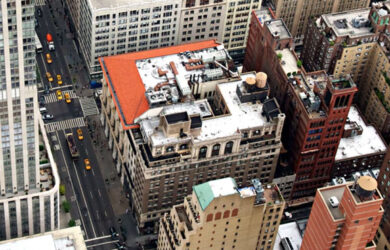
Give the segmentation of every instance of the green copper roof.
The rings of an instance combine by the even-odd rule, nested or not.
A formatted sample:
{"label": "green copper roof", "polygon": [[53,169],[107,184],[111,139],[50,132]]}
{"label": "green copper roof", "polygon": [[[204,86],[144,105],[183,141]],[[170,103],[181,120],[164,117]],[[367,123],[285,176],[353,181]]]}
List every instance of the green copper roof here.
{"label": "green copper roof", "polygon": [[205,210],[210,203],[211,203],[213,199],[221,196],[225,196],[237,193],[237,189],[236,191],[237,186],[235,181],[232,177],[229,177],[225,178],[211,181],[201,184],[194,186],[193,189],[197,197],[202,210]]}

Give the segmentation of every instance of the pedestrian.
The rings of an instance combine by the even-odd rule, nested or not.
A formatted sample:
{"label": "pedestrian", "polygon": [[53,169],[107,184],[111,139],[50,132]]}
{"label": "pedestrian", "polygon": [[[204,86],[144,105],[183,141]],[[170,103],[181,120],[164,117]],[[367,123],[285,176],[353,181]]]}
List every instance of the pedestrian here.
{"label": "pedestrian", "polygon": [[126,209],[126,214],[130,213],[129,212],[129,209]]}

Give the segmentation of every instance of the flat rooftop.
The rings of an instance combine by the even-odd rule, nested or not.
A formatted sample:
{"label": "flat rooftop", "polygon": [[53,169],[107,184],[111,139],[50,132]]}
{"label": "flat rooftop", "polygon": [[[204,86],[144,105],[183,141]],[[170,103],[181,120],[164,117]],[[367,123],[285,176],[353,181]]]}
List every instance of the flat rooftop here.
{"label": "flat rooftop", "polygon": [[345,218],[344,217],[344,216],[340,210],[339,207],[332,207],[329,200],[332,196],[336,197],[338,200],[340,202],[345,190],[346,190],[346,185],[342,185],[338,186],[333,186],[320,189],[318,189],[326,205],[327,206],[331,216],[332,216],[333,220],[337,220]]}
{"label": "flat rooftop", "polygon": [[234,135],[238,135],[238,131],[244,130],[249,128],[260,127],[270,123],[262,113],[264,105],[261,103],[241,103],[236,92],[237,86],[239,85],[249,77],[255,78],[255,73],[243,73],[236,79],[230,79],[230,82],[222,82],[217,85],[221,93],[226,105],[230,113],[226,115],[208,117],[213,113],[207,100],[203,99],[192,102],[179,103],[156,108],[148,111],[151,115],[147,117],[142,115],[135,121],[139,122],[141,130],[146,137],[144,138],[149,140],[153,146],[160,146],[168,144],[189,142],[192,138],[192,134],[182,137],[167,137],[159,127],[160,121],[160,116],[164,114],[171,114],[181,112],[187,112],[188,115],[199,114],[202,118],[202,124],[200,134],[193,138],[194,142],[198,142],[220,138]]}
{"label": "flat rooftop", "polygon": [[154,6],[158,3],[161,5],[166,4],[171,4],[176,3],[168,0],[130,0],[132,1],[126,0],[108,0],[110,1],[104,0],[89,0],[89,4],[93,10],[99,10],[112,9],[119,8],[124,9],[122,8],[133,9],[139,9],[140,5],[153,7]]}
{"label": "flat rooftop", "polygon": [[274,19],[276,20],[271,20],[266,22],[266,25],[270,32],[274,37],[279,37],[279,39],[286,39],[291,38],[291,35],[288,29],[282,19]]}
{"label": "flat rooftop", "polygon": [[269,10],[267,9],[269,8],[263,8],[259,10],[254,10],[255,14],[262,25],[266,24],[264,23],[266,22],[273,19],[273,18]]}
{"label": "flat rooftop", "polygon": [[292,250],[299,250],[301,246],[303,238],[302,237],[301,232],[297,223],[298,222],[289,222],[291,223],[281,224],[280,223],[275,242],[273,250],[284,250],[284,249],[281,244],[282,239],[287,238],[289,238],[293,248]]}
{"label": "flat rooftop", "polygon": [[[363,130],[362,135],[355,135],[348,138],[341,138],[336,154],[335,159],[336,161],[356,157],[362,157],[360,156],[381,152],[386,152],[387,146],[374,126],[366,124],[358,110],[355,106],[351,106],[350,110],[348,114],[348,118],[350,122],[356,122]],[[344,128],[347,129],[350,125],[346,123]]]}
{"label": "flat rooftop", "polygon": [[[321,16],[324,21],[328,27],[331,27],[337,36],[345,36],[356,37],[369,35],[374,34],[371,30],[372,28],[368,20],[368,16],[371,8],[364,8],[366,9],[349,10],[349,11],[327,14]],[[361,25],[356,25],[358,18],[360,21]],[[320,19],[318,19],[316,24],[319,24]]]}
{"label": "flat rooftop", "polygon": [[190,56],[203,56],[208,59],[212,60],[214,56],[222,56],[224,52],[223,45],[218,44],[213,40],[199,42],[186,44],[144,51],[105,57],[99,59],[100,61],[104,76],[107,83],[124,130],[136,127],[135,119],[140,116],[149,109],[149,104],[145,93],[147,89],[154,90],[157,84],[161,84],[166,81],[157,71],[167,71],[166,75],[170,81],[174,74],[168,66],[172,61],[180,77],[178,80],[185,83],[197,70],[187,73],[181,63],[184,58],[179,54],[189,51],[193,52]]}
{"label": "flat rooftop", "polygon": [[228,178],[219,179],[193,186],[193,190],[195,193],[197,197],[202,210],[205,210],[210,203],[211,203],[214,198],[217,198],[222,196],[226,196],[238,193],[237,189],[237,185],[234,179],[230,177],[226,177]]}
{"label": "flat rooftop", "polygon": [[0,250],[65,250],[87,250],[81,229],[78,225],[74,227],[72,227],[30,236],[12,239],[0,242]]}
{"label": "flat rooftop", "polygon": [[295,72],[298,72],[299,68],[297,66],[297,60],[296,58],[290,50],[291,49],[286,48],[282,50],[276,50],[275,52],[276,54],[280,54],[282,55],[281,62],[280,60],[283,69],[286,75],[289,73],[291,74]]}

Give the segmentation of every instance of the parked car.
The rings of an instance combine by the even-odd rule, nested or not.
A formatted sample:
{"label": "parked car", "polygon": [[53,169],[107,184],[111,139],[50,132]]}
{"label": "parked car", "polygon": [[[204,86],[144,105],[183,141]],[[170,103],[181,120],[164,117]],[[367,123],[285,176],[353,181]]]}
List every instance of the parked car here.
{"label": "parked car", "polygon": [[51,120],[55,117],[53,115],[49,114],[43,114],[42,117],[43,120]]}

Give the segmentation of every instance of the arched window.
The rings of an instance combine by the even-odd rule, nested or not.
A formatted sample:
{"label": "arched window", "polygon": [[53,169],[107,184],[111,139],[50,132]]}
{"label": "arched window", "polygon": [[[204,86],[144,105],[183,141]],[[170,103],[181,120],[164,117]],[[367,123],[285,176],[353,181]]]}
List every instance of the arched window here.
{"label": "arched window", "polygon": [[230,211],[228,210],[224,212],[223,217],[224,218],[228,218],[230,214]]}
{"label": "arched window", "polygon": [[213,214],[208,214],[207,217],[206,222],[212,221],[213,219]]}
{"label": "arched window", "polygon": [[217,212],[215,216],[215,220],[217,220],[221,219],[221,212]]}
{"label": "arched window", "polygon": [[169,146],[166,148],[166,152],[173,152],[174,151],[174,147],[173,146]]}
{"label": "arched window", "polygon": [[220,144],[215,144],[212,148],[212,152],[211,156],[215,156],[219,155],[220,148]]}
{"label": "arched window", "polygon": [[228,141],[230,142],[226,143],[225,147],[225,151],[224,154],[228,154],[232,153],[233,146],[233,142],[232,141]]}
{"label": "arched window", "polygon": [[238,212],[238,209],[236,208],[237,209],[233,209],[232,213],[232,217],[237,216]]}
{"label": "arched window", "polygon": [[199,151],[199,159],[206,158],[207,152],[207,147],[205,146],[203,147],[201,147]]}
{"label": "arched window", "polygon": [[179,148],[180,148],[180,150],[188,149],[188,144],[181,144]]}

